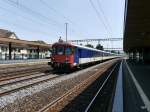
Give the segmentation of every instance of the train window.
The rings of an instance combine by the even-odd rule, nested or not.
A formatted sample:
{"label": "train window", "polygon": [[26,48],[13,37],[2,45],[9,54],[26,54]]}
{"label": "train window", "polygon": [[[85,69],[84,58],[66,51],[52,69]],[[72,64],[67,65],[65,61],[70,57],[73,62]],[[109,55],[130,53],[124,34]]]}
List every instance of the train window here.
{"label": "train window", "polygon": [[72,54],[74,54],[75,50],[73,47],[71,50]]}
{"label": "train window", "polygon": [[66,55],[70,55],[71,53],[71,48],[66,48],[65,53]]}
{"label": "train window", "polygon": [[52,48],[52,54],[56,54],[56,49],[54,48]]}
{"label": "train window", "polygon": [[57,47],[57,53],[58,55],[62,55],[64,52],[64,48],[62,47]]}

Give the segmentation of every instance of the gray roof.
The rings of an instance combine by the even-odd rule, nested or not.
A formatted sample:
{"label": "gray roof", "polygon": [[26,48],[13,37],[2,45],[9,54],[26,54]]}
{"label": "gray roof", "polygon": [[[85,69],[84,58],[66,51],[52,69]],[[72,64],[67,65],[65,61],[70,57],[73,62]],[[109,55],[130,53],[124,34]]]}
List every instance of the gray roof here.
{"label": "gray roof", "polygon": [[17,39],[18,39],[18,38],[15,33],[8,30],[2,29],[0,29],[0,37],[5,38],[9,38],[13,33],[15,35]]}

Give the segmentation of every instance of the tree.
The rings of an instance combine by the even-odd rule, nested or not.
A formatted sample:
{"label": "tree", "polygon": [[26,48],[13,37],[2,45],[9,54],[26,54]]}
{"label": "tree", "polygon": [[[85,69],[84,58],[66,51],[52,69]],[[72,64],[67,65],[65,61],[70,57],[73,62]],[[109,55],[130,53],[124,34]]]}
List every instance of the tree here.
{"label": "tree", "polygon": [[103,46],[101,44],[97,44],[96,49],[101,50],[103,50]]}
{"label": "tree", "polygon": [[93,48],[94,48],[93,45],[89,44],[88,44],[84,46],[88,47]]}
{"label": "tree", "polygon": [[119,54],[120,54],[120,51],[116,52]]}
{"label": "tree", "polygon": [[38,40],[34,41],[30,41],[33,42],[41,44],[48,44],[42,40]]}
{"label": "tree", "polygon": [[111,50],[111,53],[116,53],[116,51],[115,50]]}
{"label": "tree", "polygon": [[82,43],[80,43],[80,46],[82,46]]}

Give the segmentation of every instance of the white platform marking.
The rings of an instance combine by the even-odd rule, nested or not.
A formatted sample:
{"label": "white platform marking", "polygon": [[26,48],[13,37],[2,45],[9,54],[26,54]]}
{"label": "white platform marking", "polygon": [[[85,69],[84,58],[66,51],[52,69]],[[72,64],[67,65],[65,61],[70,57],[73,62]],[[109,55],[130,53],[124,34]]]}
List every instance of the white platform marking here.
{"label": "white platform marking", "polygon": [[123,112],[123,88],[122,81],[123,83],[122,78],[122,62],[121,62],[119,70],[117,82],[115,94],[113,106],[113,108],[112,112]]}
{"label": "white platform marking", "polygon": [[133,74],[126,61],[125,61],[127,68],[129,72],[136,87],[140,96],[141,96],[141,98],[148,112],[150,112],[150,102],[148,98],[141,87],[138,82],[135,78]]}

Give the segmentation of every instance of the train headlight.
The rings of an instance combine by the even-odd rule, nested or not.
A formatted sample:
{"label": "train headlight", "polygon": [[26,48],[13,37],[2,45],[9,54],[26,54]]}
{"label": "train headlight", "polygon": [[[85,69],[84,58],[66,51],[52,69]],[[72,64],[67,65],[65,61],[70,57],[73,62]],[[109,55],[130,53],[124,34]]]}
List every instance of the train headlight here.
{"label": "train headlight", "polygon": [[65,62],[66,63],[70,62],[69,61],[68,57],[66,57]]}
{"label": "train headlight", "polygon": [[68,63],[69,61],[70,60],[65,60],[65,63]]}

